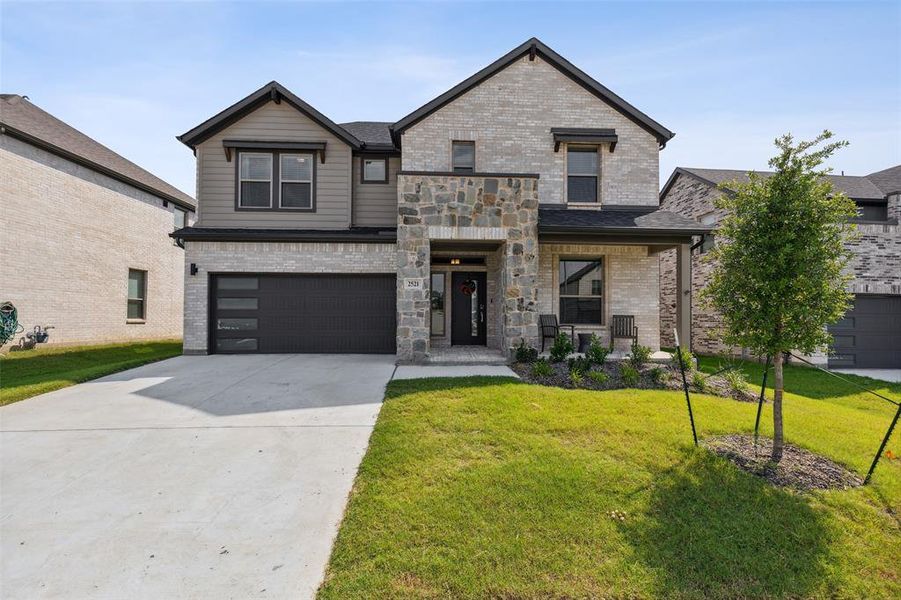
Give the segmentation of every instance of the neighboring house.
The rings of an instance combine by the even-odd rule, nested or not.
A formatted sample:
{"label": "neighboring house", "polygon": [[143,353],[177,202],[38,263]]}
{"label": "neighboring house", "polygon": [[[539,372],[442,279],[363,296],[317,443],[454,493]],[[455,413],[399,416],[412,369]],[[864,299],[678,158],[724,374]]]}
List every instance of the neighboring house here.
{"label": "neighboring house", "polygon": [[[856,201],[860,215],[856,220],[859,238],[849,245],[854,254],[849,268],[854,276],[849,288],[855,295],[854,307],[841,321],[830,327],[835,339],[830,355],[817,357],[833,367],[901,368],[901,211],[901,165],[863,176],[828,175],[834,187]],[[747,171],[712,169],[676,168],[660,193],[660,208],[688,217],[706,226],[715,227],[724,214],[714,207],[714,200],[723,192],[716,186],[733,181],[748,182]],[[709,235],[693,249],[691,297],[693,351],[701,353],[721,353],[729,350],[718,341],[717,332],[721,325],[721,318],[716,312],[702,306],[697,299],[714,265],[701,257],[715,242],[715,235]],[[676,320],[676,269],[674,253],[668,252],[661,257],[661,329],[665,346],[673,343],[671,332]]]}
{"label": "neighboring house", "polygon": [[19,322],[29,331],[36,325],[52,327],[49,343],[74,344],[182,337],[182,324],[184,251],[168,236],[171,232],[193,222],[194,199],[32,104],[25,96],[0,94],[0,232],[3,242],[0,266],[0,301],[11,301],[17,308]]}
{"label": "neighboring house", "polygon": [[[428,361],[431,349],[457,345],[482,345],[508,354],[521,340],[539,346],[539,314],[551,313],[580,332],[597,332],[606,342],[612,315],[634,315],[641,344],[659,349],[658,256],[664,249],[679,248],[686,269],[692,236],[709,230],[688,218],[658,210],[658,152],[674,134],[594,80],[534,37],[450,90],[396,122],[335,123],[274,81],[178,138],[196,153],[198,169],[198,223],[173,234],[185,244],[190,269],[186,279],[185,352],[396,352],[399,362]],[[683,331],[688,335],[687,304]]]}

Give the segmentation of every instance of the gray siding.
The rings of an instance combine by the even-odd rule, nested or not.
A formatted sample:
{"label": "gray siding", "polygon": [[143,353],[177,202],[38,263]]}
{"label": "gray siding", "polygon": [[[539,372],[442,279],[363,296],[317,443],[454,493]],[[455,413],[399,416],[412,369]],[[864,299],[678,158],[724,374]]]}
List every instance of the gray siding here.
{"label": "gray siding", "polygon": [[400,157],[390,157],[388,163],[388,182],[383,184],[369,183],[361,184],[361,157],[353,157],[353,226],[386,226],[393,227],[397,225],[397,172],[400,168]]}
{"label": "gray siding", "polygon": [[[197,146],[199,227],[304,228],[341,229],[350,227],[351,148],[344,142],[286,103],[277,104],[270,102]],[[235,211],[235,160],[227,161],[222,144],[223,139],[271,140],[305,142],[326,141],[326,163],[316,163],[316,211],[312,213],[299,213],[284,211]]]}

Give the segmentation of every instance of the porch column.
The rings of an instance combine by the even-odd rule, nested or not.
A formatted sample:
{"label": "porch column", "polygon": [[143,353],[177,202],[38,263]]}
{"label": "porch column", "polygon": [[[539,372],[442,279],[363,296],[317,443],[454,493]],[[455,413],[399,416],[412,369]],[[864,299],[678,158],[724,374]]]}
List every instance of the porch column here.
{"label": "porch column", "polygon": [[429,353],[430,330],[429,326],[430,242],[426,233],[426,228],[420,225],[400,225],[398,229],[397,252],[397,359],[402,362],[423,362]]}
{"label": "porch column", "polygon": [[689,244],[681,244],[677,247],[676,270],[676,324],[681,348],[691,349],[691,252]]}

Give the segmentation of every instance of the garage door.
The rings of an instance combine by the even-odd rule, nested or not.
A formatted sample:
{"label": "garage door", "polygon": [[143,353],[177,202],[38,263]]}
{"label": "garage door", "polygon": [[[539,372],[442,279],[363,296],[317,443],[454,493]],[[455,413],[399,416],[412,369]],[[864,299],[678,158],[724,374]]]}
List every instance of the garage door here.
{"label": "garage door", "polygon": [[318,274],[314,275],[220,274],[212,277],[211,310],[211,347],[217,353],[395,353],[396,275],[350,275]]}
{"label": "garage door", "polygon": [[829,328],[834,337],[834,355],[829,358],[829,367],[884,368],[901,368],[901,296],[857,295],[852,308],[842,320]]}

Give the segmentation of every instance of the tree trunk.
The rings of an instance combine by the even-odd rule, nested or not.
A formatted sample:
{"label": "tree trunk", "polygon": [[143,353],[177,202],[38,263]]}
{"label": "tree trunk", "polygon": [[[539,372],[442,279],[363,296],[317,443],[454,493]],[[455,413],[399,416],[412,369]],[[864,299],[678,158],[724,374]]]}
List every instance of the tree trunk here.
{"label": "tree trunk", "polygon": [[773,411],[774,425],[773,440],[772,461],[777,463],[781,460],[783,452],[783,419],[782,410],[783,388],[783,367],[784,355],[781,351],[774,354],[774,390]]}

